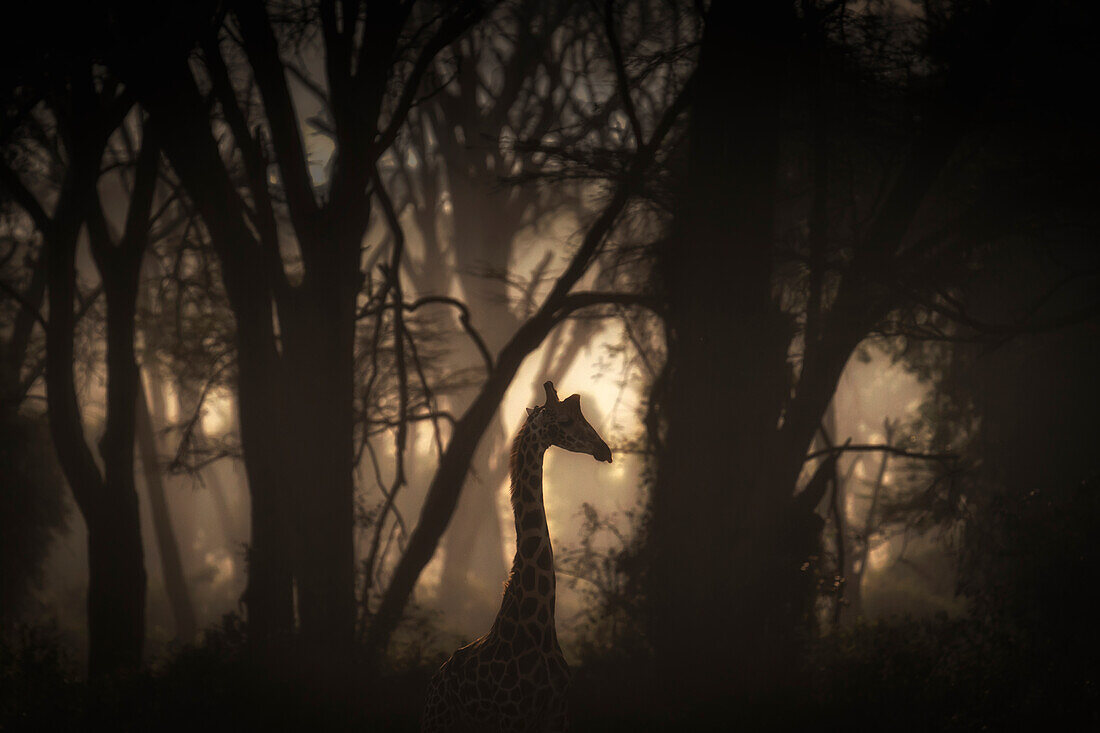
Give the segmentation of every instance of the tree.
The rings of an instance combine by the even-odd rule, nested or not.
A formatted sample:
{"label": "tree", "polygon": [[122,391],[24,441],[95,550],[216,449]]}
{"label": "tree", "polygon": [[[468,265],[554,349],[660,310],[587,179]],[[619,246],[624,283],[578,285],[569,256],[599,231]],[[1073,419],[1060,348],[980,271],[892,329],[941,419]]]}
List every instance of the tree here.
{"label": "tree", "polygon": [[[149,39],[145,46],[115,45],[110,61],[148,112],[173,167],[208,230],[236,322],[241,439],[253,503],[247,607],[254,640],[275,639],[292,631],[292,586],[296,586],[302,632],[313,648],[345,656],[354,620],[353,490],[356,323],[376,319],[364,346],[367,363],[374,363],[380,339],[388,332],[397,381],[396,466],[390,497],[406,482],[403,464],[409,420],[408,366],[417,356],[405,315],[430,302],[456,306],[469,324],[464,304],[436,296],[407,303],[403,281],[404,233],[377,162],[396,138],[436,55],[461,35],[485,12],[479,5],[463,3],[433,13],[427,5],[362,6],[352,2],[275,8],[244,1],[232,4],[226,19],[204,7],[168,12],[143,8],[118,16],[117,33]],[[614,177],[621,181],[541,307],[505,342],[476,398],[455,424],[417,527],[372,620],[367,642],[372,660],[377,661],[450,517],[475,449],[522,360],[568,314],[591,305],[638,302],[638,296],[620,293],[569,293],[586,272],[655,159],[687,98],[683,93],[655,118],[650,135]],[[325,107],[335,146],[327,180],[317,185],[311,179],[284,56],[298,49],[324,56],[325,79],[318,84],[299,68],[292,74],[297,83]],[[392,240],[378,281],[362,270],[362,245],[375,201]],[[233,137],[232,159],[224,159],[212,130],[227,130]],[[212,129],[204,95],[206,88],[221,112]],[[254,83],[259,97],[232,84],[241,72]],[[291,233],[301,260],[285,253],[281,234]],[[202,49],[201,74],[186,61],[195,44]],[[254,101],[263,101],[264,123],[256,124]]]}
{"label": "tree", "polygon": [[[56,127],[65,162],[53,209],[49,212],[19,175],[6,164],[1,170],[6,188],[34,222],[45,244],[45,273],[49,310],[46,332],[45,378],[50,429],[58,458],[88,529],[89,574],[88,611],[90,645],[89,670],[94,676],[139,664],[144,640],[145,575],[133,471],[134,428],[137,368],[134,356],[134,319],[138,273],[150,226],[159,150],[147,135],[136,165],[132,198],[121,237],[116,246],[97,194],[103,150],[133,104],[112,79],[95,68],[87,45],[80,46],[51,60],[49,81],[39,89],[52,121],[40,129]],[[99,450],[105,468],[101,472],[86,441],[73,376],[76,315],[76,253],[78,237],[86,222],[92,254],[101,279],[107,307],[107,426]]]}
{"label": "tree", "polygon": [[[492,361],[490,373],[470,406],[455,423],[452,436],[429,488],[420,518],[379,607],[367,638],[368,655],[381,655],[407,603],[420,572],[427,565],[455,509],[466,473],[480,437],[491,421],[509,384],[523,361],[562,320],[580,309],[603,305],[653,305],[652,298],[633,292],[572,291],[607,244],[625,210],[647,189],[648,176],[666,158],[669,137],[692,92],[692,84],[673,77],[667,80],[674,96],[663,108],[657,105],[648,135],[639,127],[633,128],[629,143],[623,143],[621,167],[604,173],[614,186],[602,209],[586,228],[583,239],[563,272],[558,276],[540,305],[519,327]],[[564,163],[578,151],[551,145],[531,144],[532,151],[556,156]],[[620,67],[614,76],[625,85]]]}
{"label": "tree", "polygon": [[[41,311],[46,279],[44,249],[34,234],[34,227],[28,216],[5,195],[2,204],[3,249],[0,253],[0,305],[7,328],[0,340],[0,502],[4,525],[0,532],[0,608],[8,619],[24,611],[30,590],[41,581],[41,566],[46,556],[52,532],[64,526],[64,481],[49,443],[48,430],[40,410],[27,409],[28,396],[44,367],[41,332],[46,323]],[[6,124],[2,141],[8,143],[8,134],[16,132]],[[0,193],[7,194],[7,188],[0,185]]]}
{"label": "tree", "polygon": [[[158,443],[154,425],[153,412],[150,408],[144,385],[140,385],[135,402],[137,411],[136,436],[146,491],[149,501],[164,576],[164,580],[175,623],[176,637],[185,643],[196,638],[197,624],[194,611],[183,570],[177,538],[168,509],[158,451]],[[159,379],[151,376],[150,387],[155,395],[154,400],[163,400],[162,387]]]}
{"label": "tree", "polygon": [[[975,171],[965,163],[978,147],[976,135],[1019,112],[1005,104],[1020,60],[1010,54],[1018,27],[1032,17],[1025,6],[1009,3],[927,3],[917,19],[894,18],[886,5],[857,10],[841,2],[739,8],[715,2],[706,11],[686,153],[672,234],[657,254],[656,276],[666,306],[667,364],[653,391],[658,404],[657,469],[650,530],[655,649],[676,701],[715,702],[732,681],[749,690],[771,689],[798,669],[799,645],[813,601],[800,568],[821,524],[812,520],[815,503],[795,495],[798,475],[846,363],[860,341],[923,309],[941,310],[968,272],[965,262],[982,251],[975,241],[994,241],[1005,232],[988,218],[1000,205],[965,193]],[[683,568],[706,568],[706,583]]]}
{"label": "tree", "polygon": [[[518,245],[521,234],[535,234],[559,216],[585,216],[581,183],[551,186],[530,184],[555,166],[554,158],[526,154],[519,141],[542,141],[554,135],[567,137],[559,145],[596,136],[608,145],[608,117],[617,106],[615,99],[588,98],[592,80],[601,74],[599,58],[606,54],[592,25],[593,15],[582,6],[528,0],[505,4],[454,46],[436,71],[442,91],[417,108],[393,158],[395,200],[408,199],[425,249],[414,265],[410,256],[409,277],[418,294],[445,294],[460,286],[478,332],[491,354],[499,351],[524,320],[543,278],[558,265],[553,252],[547,251],[526,277],[515,271],[526,250]],[[481,624],[470,614],[495,612],[496,599],[482,591],[502,583],[505,577],[496,496],[506,477],[510,440],[498,414],[487,428],[455,514],[445,536],[439,603],[470,624]],[[556,380],[571,363],[590,329],[575,332],[559,359],[557,340],[549,350],[541,379]],[[468,393],[449,398],[450,411],[461,414],[475,395]],[[470,584],[470,569],[482,571]],[[442,265],[453,258],[453,272]]]}
{"label": "tree", "polygon": [[[355,325],[361,306],[361,245],[370,217],[372,196],[378,195],[377,160],[395,138],[433,57],[475,21],[482,9],[466,2],[433,15],[410,4],[363,8],[358,2],[302,6],[310,22],[319,21],[328,99],[336,145],[322,202],[312,180],[281,53],[279,33],[295,24],[256,1],[231,5],[231,22],[264,107],[265,126],[254,128],[246,111],[254,100],[233,88],[225,57],[228,41],[219,38],[221,19],[207,6],[169,11],[144,9],[124,14],[126,37],[148,36],[149,44],[137,47],[118,46],[112,60],[149,113],[153,124],[165,137],[165,152],[201,216],[220,259],[224,285],[236,320],[241,437],[252,498],[252,531],[247,602],[251,630],[258,639],[279,637],[293,629],[292,584],[296,584],[302,631],[314,644],[345,655],[355,622],[353,544],[353,430]],[[205,75],[242,161],[247,199],[239,194],[233,169],[222,159],[188,55],[194,44],[202,47]],[[289,278],[280,248],[276,196],[285,199],[290,230],[301,256],[300,277]],[[394,268],[374,301],[401,318],[400,249],[395,249]],[[269,183],[268,155],[279,172]],[[389,94],[393,82],[402,86],[396,98]],[[400,345],[406,336],[399,326],[395,338]]]}

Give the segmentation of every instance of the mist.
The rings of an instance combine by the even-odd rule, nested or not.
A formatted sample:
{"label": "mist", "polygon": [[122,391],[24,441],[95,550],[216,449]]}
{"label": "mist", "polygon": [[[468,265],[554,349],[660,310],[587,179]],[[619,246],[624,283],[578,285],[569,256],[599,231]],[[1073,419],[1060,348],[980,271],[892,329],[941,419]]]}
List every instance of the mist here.
{"label": "mist", "polygon": [[737,720],[750,730],[869,725],[968,731],[1097,715],[1090,663],[1099,646],[1085,589],[1096,580],[1098,346],[1097,147],[1085,96],[1096,12],[1080,3],[891,2],[687,3],[648,0],[364,3],[243,1],[228,3],[94,3],[74,12],[35,6],[8,13],[0,69],[0,679],[0,727],[207,726],[391,730],[705,730]]}

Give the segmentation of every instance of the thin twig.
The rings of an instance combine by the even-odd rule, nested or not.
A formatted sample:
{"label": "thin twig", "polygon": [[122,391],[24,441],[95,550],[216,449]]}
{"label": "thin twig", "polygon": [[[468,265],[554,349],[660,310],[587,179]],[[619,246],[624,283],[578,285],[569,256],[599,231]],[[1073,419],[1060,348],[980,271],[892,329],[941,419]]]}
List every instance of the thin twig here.
{"label": "thin twig", "polygon": [[[443,441],[435,406],[435,399],[421,364],[415,342],[407,328],[402,324],[404,335],[407,340],[411,358],[422,388],[429,411],[430,418],[433,428],[438,457],[442,459],[443,447]],[[406,413],[403,417],[407,423],[410,418]]]}

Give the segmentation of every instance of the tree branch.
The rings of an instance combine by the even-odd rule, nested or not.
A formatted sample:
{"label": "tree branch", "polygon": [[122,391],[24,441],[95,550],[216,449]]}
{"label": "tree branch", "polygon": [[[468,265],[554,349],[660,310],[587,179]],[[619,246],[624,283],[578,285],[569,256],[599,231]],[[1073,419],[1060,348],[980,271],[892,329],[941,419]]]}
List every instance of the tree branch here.
{"label": "tree branch", "polygon": [[392,144],[410,109],[415,98],[421,80],[437,54],[444,48],[449,45],[484,15],[485,11],[481,3],[467,1],[444,20],[439,29],[420,52],[406,81],[387,126],[378,136],[372,146],[372,158],[376,159]]}
{"label": "tree branch", "polygon": [[472,325],[470,312],[468,306],[460,300],[446,296],[423,296],[412,303],[404,306],[407,311],[412,312],[424,305],[438,303],[449,305],[458,309],[460,313],[460,321],[464,329],[477,348],[485,363],[487,373],[491,374],[493,370],[493,359],[481,335]]}
{"label": "tree branch", "polygon": [[956,323],[988,336],[1010,336],[1043,333],[1056,330],[1081,323],[1100,315],[1100,301],[1096,302],[1060,316],[1041,322],[993,323],[974,318],[958,307],[946,307],[926,298],[919,298],[916,294],[912,294],[915,300],[922,305]]}
{"label": "tree branch", "polygon": [[265,109],[289,210],[308,268],[313,256],[312,250],[318,246],[314,229],[315,219],[318,210],[305,157],[305,150],[296,112],[287,84],[284,66],[279,55],[278,44],[262,2],[258,0],[237,0],[234,5],[235,15],[241,31],[245,49],[263,99]]}
{"label": "tree branch", "polygon": [[844,446],[825,448],[809,453],[804,457],[804,461],[812,460],[823,456],[840,454],[846,452],[865,452],[878,451],[909,458],[940,461],[952,461],[958,459],[957,454],[945,453],[926,453],[910,451],[890,445],[866,444],[852,444]]}
{"label": "tree branch", "polygon": [[[0,279],[0,289],[7,293],[21,305],[22,311],[28,314],[41,325],[44,330],[48,328],[48,323],[42,315],[40,309],[26,296],[4,281]],[[36,265],[34,280],[42,279],[39,273],[43,268],[41,264]],[[32,283],[31,292],[35,290],[33,282]]]}
{"label": "tree branch", "polygon": [[568,292],[585,272],[654,159],[661,144],[686,104],[693,84],[689,81],[660,120],[650,141],[636,152],[631,166],[602,212],[590,226],[580,247],[540,308],[517,331],[499,353],[494,369],[477,396],[455,426],[450,441],[429,487],[419,520],[375,616],[366,641],[369,664],[376,664],[399,621],[421,572],[431,559],[455,509],[471,460],[484,432],[498,409],[505,393],[525,358],[540,345],[548,333],[565,314],[587,305],[606,302],[620,302],[621,295],[589,294],[579,293],[571,300],[566,299]]}
{"label": "tree branch", "polygon": [[630,124],[637,146],[642,145],[644,140],[643,131],[630,91],[630,84],[625,67],[622,50],[615,32],[614,23],[614,0],[605,0],[603,21],[605,32],[611,52],[619,95]]}
{"label": "tree branch", "polygon": [[556,314],[562,318],[580,309],[592,306],[613,304],[627,306],[640,306],[660,314],[660,303],[654,296],[637,293],[585,291],[581,291],[564,296]]}
{"label": "tree branch", "polygon": [[153,200],[158,180],[158,165],[160,157],[160,148],[152,127],[146,123],[143,132],[143,140],[137,157],[134,183],[123,232],[119,245],[126,254],[139,257],[148,240]]}
{"label": "tree branch", "polygon": [[16,172],[12,170],[6,162],[0,161],[0,185],[9,191],[14,200],[31,218],[37,228],[44,234],[48,232],[52,223],[51,219],[37,199],[23,183]]}
{"label": "tree branch", "polygon": [[203,43],[203,56],[210,76],[212,88],[239,149],[244,165],[255,211],[253,220],[259,239],[261,255],[270,274],[276,295],[285,301],[290,289],[279,250],[277,226],[267,179],[267,163],[257,127],[255,135],[250,133],[247,120],[239,105],[229,77],[229,73],[216,38],[207,37]]}

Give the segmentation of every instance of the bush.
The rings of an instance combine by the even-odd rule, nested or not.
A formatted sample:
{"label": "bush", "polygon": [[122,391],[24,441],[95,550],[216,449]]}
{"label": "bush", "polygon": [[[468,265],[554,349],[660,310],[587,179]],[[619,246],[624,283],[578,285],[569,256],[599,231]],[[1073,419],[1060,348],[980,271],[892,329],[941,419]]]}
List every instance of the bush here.
{"label": "bush", "polygon": [[812,694],[821,716],[858,729],[876,727],[888,720],[894,729],[951,731],[1013,729],[1038,729],[1058,720],[1097,720],[1095,700],[1074,692],[1031,652],[1027,638],[1011,627],[972,617],[950,618],[942,614],[930,620],[898,619],[838,630],[816,642],[811,661]]}
{"label": "bush", "polygon": [[67,652],[57,629],[52,626],[34,626],[7,621],[0,630],[0,730],[24,729],[32,726],[43,729],[63,729],[77,707],[77,695],[79,684],[75,664]]}
{"label": "bush", "polygon": [[63,498],[64,482],[54,454],[44,418],[19,415],[2,415],[0,419],[0,619],[14,620],[24,610],[32,590],[40,585],[42,564],[47,555],[53,533],[64,528],[66,513]]}

